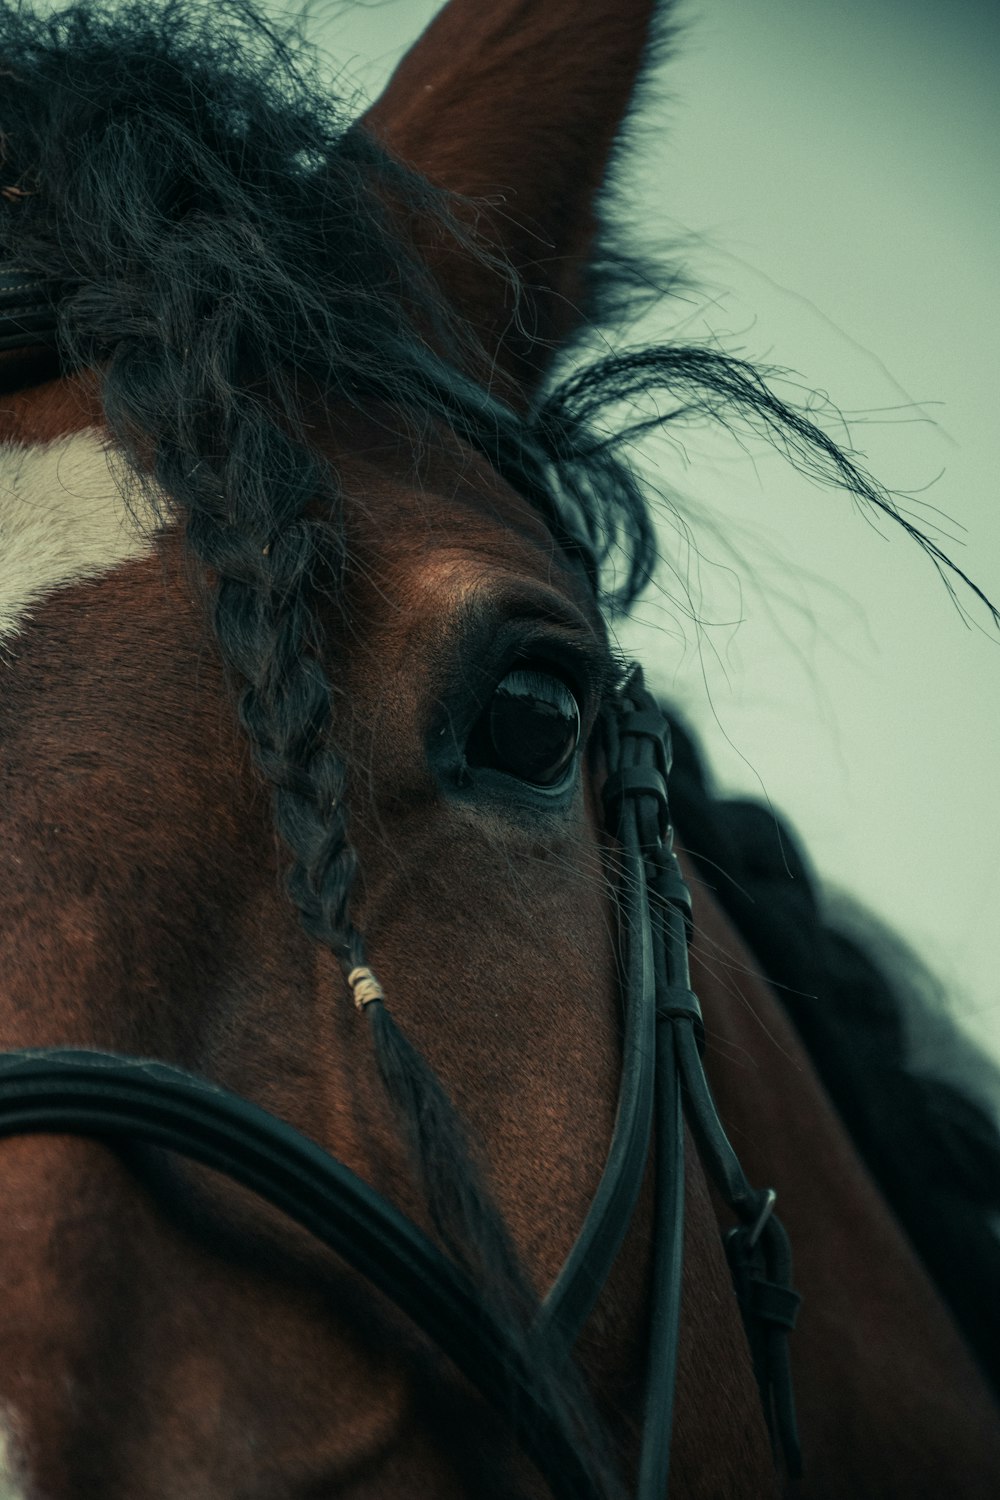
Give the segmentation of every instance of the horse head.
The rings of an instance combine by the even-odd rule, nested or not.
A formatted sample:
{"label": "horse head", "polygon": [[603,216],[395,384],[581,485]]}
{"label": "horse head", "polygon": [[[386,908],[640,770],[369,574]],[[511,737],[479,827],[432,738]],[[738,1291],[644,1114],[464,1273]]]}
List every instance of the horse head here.
{"label": "horse head", "polygon": [[[0,458],[3,810],[0,1036],[7,1054],[2,1183],[4,1493],[13,1497],[466,1496],[663,1494],[666,1458],[641,1446],[648,1348],[673,1347],[681,1297],[672,1495],[769,1496],[795,1433],[773,1348],[795,1313],[770,1196],[749,1189],[718,1126],[697,1060],[698,1016],[686,973],[687,897],[665,813],[666,738],[654,704],[617,655],[607,621],[614,561],[628,602],[654,563],[642,490],[602,437],[595,418],[646,378],[640,362],[606,362],[557,384],[557,363],[619,285],[600,275],[600,198],[659,19],[648,1],[477,5],[450,0],[363,119],[351,123],[311,80],[294,44],[244,8],[6,13],[0,31],[7,94],[0,110],[0,242],[10,251]],[[766,399],[739,363],[704,352],[663,353],[657,369],[749,401]],[[750,1343],[719,1229],[724,1199],[734,1209],[769,1331]],[[680,1162],[678,1072],[684,1075],[699,1147]],[[653,1048],[673,1059],[655,1107],[649,1073]],[[662,1199],[644,1163],[654,1106]],[[620,1133],[634,1089],[641,1151]],[[632,992],[644,996],[644,1030],[629,1031]]]}

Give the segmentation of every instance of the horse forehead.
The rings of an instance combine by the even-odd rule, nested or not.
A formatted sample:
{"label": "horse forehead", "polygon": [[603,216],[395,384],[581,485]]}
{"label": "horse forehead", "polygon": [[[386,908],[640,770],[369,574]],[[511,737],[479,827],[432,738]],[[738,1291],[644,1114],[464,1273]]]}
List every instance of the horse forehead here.
{"label": "horse forehead", "polygon": [[478,455],[442,446],[417,476],[410,453],[402,466],[342,463],[349,549],[355,561],[353,603],[375,633],[411,633],[422,625],[436,634],[477,607],[505,612],[506,602],[523,599],[528,613],[544,613],[546,602],[568,606],[562,611],[603,639],[603,620],[587,575],[562,552],[540,514]]}
{"label": "horse forehead", "polygon": [[448,633],[458,623],[477,615],[495,614],[497,621],[519,613],[532,617],[549,616],[554,622],[593,628],[598,624],[592,610],[580,609],[585,596],[578,597],[569,577],[554,573],[551,557],[540,556],[534,548],[507,549],[443,541],[440,546],[408,559],[398,567],[401,587],[400,602],[405,606],[396,616],[397,628],[412,628],[423,621],[436,633]]}
{"label": "horse forehead", "polygon": [[321,441],[342,482],[347,526],[353,541],[367,552],[382,554],[437,544],[444,538],[467,544],[485,554],[511,554],[521,542],[552,558],[552,536],[542,516],[493,466],[483,454],[439,422],[423,430],[417,438],[392,409],[346,413],[339,409],[324,414],[325,435]]}
{"label": "horse forehead", "polygon": [[[359,589],[356,604],[374,635],[440,635],[477,600],[484,608],[535,592],[542,611],[545,598],[568,600],[596,635],[604,632],[590,588],[556,546],[540,515],[481,459],[445,434],[443,440],[421,454],[418,473],[412,447],[384,448],[375,462],[343,454],[344,499],[350,546],[363,564],[357,573],[372,586]],[[0,649],[15,637],[35,608],[56,590],[100,577],[150,554],[165,514],[141,488],[131,484],[126,500],[127,464],[99,428],[86,428],[42,442],[0,442]]]}

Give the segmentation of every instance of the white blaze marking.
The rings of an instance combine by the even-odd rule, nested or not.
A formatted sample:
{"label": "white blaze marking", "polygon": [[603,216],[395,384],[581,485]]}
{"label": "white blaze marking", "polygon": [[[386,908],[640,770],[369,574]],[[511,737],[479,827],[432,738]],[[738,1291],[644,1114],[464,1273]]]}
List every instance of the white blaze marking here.
{"label": "white blaze marking", "polygon": [[0,444],[0,646],[16,634],[31,607],[62,586],[104,574],[125,563],[149,555],[157,520],[137,495],[135,516],[127,508],[114,472],[122,466],[96,430],[85,430],[42,445]]}
{"label": "white blaze marking", "polygon": [[28,1500],[28,1491],[23,1487],[25,1476],[22,1465],[18,1460],[13,1430],[15,1425],[11,1409],[0,1406],[0,1500]]}

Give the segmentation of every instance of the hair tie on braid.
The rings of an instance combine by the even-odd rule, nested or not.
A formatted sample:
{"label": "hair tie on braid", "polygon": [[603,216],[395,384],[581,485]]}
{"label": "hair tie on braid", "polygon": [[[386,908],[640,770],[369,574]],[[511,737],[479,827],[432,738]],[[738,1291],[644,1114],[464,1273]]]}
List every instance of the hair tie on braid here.
{"label": "hair tie on braid", "polygon": [[385,992],[371,968],[364,966],[356,966],[347,975],[347,982],[353,993],[355,1006],[362,1012],[370,1003],[385,1001]]}

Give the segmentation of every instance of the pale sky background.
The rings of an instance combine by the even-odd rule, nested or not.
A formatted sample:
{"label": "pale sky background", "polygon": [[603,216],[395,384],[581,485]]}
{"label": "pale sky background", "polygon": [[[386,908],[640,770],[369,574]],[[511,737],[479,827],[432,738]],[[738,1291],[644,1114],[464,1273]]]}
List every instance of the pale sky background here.
{"label": "pale sky background", "polygon": [[[995,519],[1000,433],[995,407],[1000,380],[1000,177],[998,171],[1000,5],[956,0],[946,6],[883,0],[688,0],[679,11],[687,30],[644,110],[625,207],[648,244],[685,243],[684,260],[704,292],[662,312],[636,336],[716,340],[730,351],[796,372],[804,387],[822,390],[849,420],[849,438],[884,484],[912,496],[918,522],[943,527],[944,546],[994,600],[1000,602],[1000,530]],[[687,578],[701,624],[684,617],[681,591],[649,596],[623,639],[696,724],[724,788],[765,794],[792,819],[819,870],[886,918],[948,982],[960,1021],[1000,1059],[1000,1001],[996,973],[1000,871],[997,782],[1000,753],[1000,640],[980,607],[963,620],[923,556],[895,526],[872,529],[846,496],[816,489],[758,443],[748,451],[696,431],[683,442],[649,449],[659,483],[693,504],[700,559],[681,552],[674,530],[662,530],[662,548]],[[317,4],[311,29],[350,81],[374,97],[400,54],[438,7],[434,0],[382,0],[376,4]]]}

